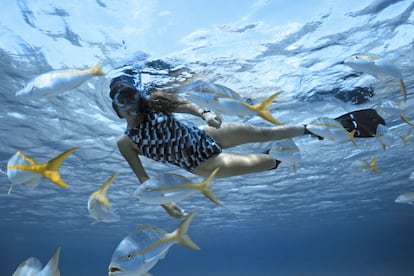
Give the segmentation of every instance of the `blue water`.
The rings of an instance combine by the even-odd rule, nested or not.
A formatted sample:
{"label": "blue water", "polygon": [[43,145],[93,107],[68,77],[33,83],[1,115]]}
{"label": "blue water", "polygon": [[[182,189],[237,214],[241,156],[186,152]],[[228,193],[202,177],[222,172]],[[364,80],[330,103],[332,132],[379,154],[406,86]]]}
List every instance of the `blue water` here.
{"label": "blue water", "polygon": [[[83,68],[100,62],[107,71],[122,64],[162,59],[177,67],[182,66],[210,81],[229,86],[250,101],[256,102],[281,89],[283,93],[272,106],[273,116],[287,124],[304,124],[319,116],[335,117],[343,113],[362,108],[376,108],[386,121],[394,141],[385,151],[376,139],[357,140],[358,148],[351,144],[317,140],[306,136],[294,138],[301,151],[301,160],[296,169],[283,164],[277,170],[214,181],[213,190],[223,206],[216,206],[203,196],[196,195],[180,204],[186,211],[201,208],[190,228],[189,234],[202,250],[197,252],[174,244],[166,257],[150,271],[155,275],[414,275],[414,206],[394,203],[399,194],[414,190],[414,182],[408,179],[413,170],[414,138],[404,143],[399,139],[411,130],[400,118],[401,111],[414,122],[414,54],[414,5],[412,1],[363,0],[351,5],[349,1],[224,1],[121,1],[71,1],[67,3],[18,0],[14,2],[1,1],[0,23],[0,166],[4,171],[9,158],[18,150],[42,162],[73,146],[80,146],[62,165],[61,175],[71,188],[63,190],[44,179],[35,190],[17,187],[8,195],[9,183],[5,174],[0,177],[1,275],[11,275],[22,260],[34,255],[45,265],[57,248],[61,246],[60,270],[62,275],[106,275],[112,252],[120,241],[138,225],[146,224],[172,231],[180,222],[166,215],[162,208],[140,204],[130,196],[138,182],[117,150],[116,141],[126,125],[111,109],[107,93],[108,78],[95,78],[77,89],[50,99],[18,99],[13,95],[30,79],[49,70],[70,67]],[[387,108],[403,99],[397,81],[358,74],[338,62],[355,53],[373,54],[389,58],[401,69],[408,92],[408,100],[401,109]],[[109,198],[121,217],[121,221],[109,224],[93,224],[86,209],[88,196],[116,171],[121,173],[109,190]],[[369,160],[378,155],[378,173],[352,168],[352,162],[358,159]],[[151,176],[167,171],[190,175],[173,167],[143,160]],[[272,144],[239,146],[234,152],[262,152]],[[270,126],[260,118],[224,117],[225,121],[243,121],[262,126]],[[372,89],[371,96],[356,91],[359,86]],[[193,124],[202,124],[197,118],[184,118]]]}

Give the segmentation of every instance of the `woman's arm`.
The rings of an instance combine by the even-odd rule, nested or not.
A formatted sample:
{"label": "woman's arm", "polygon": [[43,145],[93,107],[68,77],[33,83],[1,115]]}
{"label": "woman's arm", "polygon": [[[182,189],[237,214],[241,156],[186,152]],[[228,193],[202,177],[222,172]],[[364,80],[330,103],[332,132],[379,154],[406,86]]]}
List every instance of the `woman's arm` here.
{"label": "woman's arm", "polygon": [[212,111],[204,109],[202,109],[197,106],[187,103],[188,104],[183,104],[178,106],[174,111],[174,112],[179,113],[184,113],[189,114],[200,117],[210,126],[216,128],[220,128],[222,122],[220,118],[213,113]]}
{"label": "woman's arm", "polygon": [[138,149],[136,145],[128,136],[124,135],[119,138],[117,142],[120,152],[127,162],[137,177],[140,183],[142,183],[145,181],[149,179],[149,177],[144,168],[138,155],[139,154]]}
{"label": "woman's arm", "polygon": [[182,104],[177,107],[174,111],[176,113],[184,113],[196,116],[203,118],[202,114],[205,111],[197,106],[187,103],[186,104]]}

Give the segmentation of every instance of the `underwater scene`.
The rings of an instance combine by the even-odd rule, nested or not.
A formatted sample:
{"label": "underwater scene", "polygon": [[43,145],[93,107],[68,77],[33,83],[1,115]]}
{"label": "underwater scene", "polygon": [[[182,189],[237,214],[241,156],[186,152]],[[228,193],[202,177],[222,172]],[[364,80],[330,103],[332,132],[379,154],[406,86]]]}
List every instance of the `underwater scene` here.
{"label": "underwater scene", "polygon": [[[80,1],[16,0],[0,2],[0,170],[0,221],[1,275],[61,275],[66,276],[135,275],[173,276],[272,275],[373,275],[414,276],[414,4],[412,0],[316,0],[302,1],[268,0],[187,1],[133,0],[86,0]],[[223,177],[226,163],[203,174],[187,163],[187,156],[177,158],[177,166],[147,158],[155,156],[163,161],[156,145],[139,158],[149,177],[144,183],[141,171],[133,171],[123,149],[122,138],[130,122],[124,117],[137,114],[127,108],[129,103],[138,104],[141,98],[110,94],[111,79],[136,71],[138,89],[154,88],[158,91],[180,91],[173,96],[202,109],[196,116],[174,112],[174,119],[195,127],[213,123],[218,130],[229,122],[273,129],[294,126],[301,131],[288,139],[266,139],[221,149],[228,156],[255,154],[278,161],[274,167],[256,172],[242,171],[236,176]],[[233,134],[220,141],[223,146],[244,138]],[[176,145],[186,152],[186,145]]]}

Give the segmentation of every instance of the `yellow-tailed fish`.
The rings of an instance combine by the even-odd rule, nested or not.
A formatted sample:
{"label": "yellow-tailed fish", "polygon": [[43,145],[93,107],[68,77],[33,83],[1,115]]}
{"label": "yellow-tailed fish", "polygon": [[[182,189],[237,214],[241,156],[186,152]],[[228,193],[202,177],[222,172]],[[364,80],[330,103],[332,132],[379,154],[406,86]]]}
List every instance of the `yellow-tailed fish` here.
{"label": "yellow-tailed fish", "polygon": [[52,71],[42,74],[35,78],[31,81],[22,89],[17,92],[16,96],[31,98],[35,98],[48,97],[53,96],[66,91],[71,90],[79,86],[86,81],[95,76],[105,75],[103,71],[99,64],[98,64],[93,67],[86,69],[68,69],[56,70]]}
{"label": "yellow-tailed fish", "polygon": [[377,167],[377,163],[378,157],[375,155],[371,161],[367,161],[363,159],[358,159],[356,160],[352,163],[352,167],[355,169],[371,169],[373,172],[378,173],[380,172]]}
{"label": "yellow-tailed fish", "polygon": [[154,177],[147,180],[138,187],[133,195],[141,202],[148,204],[162,204],[181,201],[189,197],[195,193],[200,192],[210,199],[213,203],[220,204],[214,195],[211,189],[212,180],[219,169],[217,167],[209,176],[199,183],[193,183],[187,178],[179,174],[165,173]]}
{"label": "yellow-tailed fish", "polygon": [[414,131],[414,123],[413,123],[407,118],[405,114],[401,113],[400,116],[401,118],[410,128],[405,136],[401,137],[402,140],[405,145],[409,140],[410,140],[412,135],[411,136],[413,129]]}
{"label": "yellow-tailed fish", "polygon": [[270,150],[269,154],[275,159],[292,166],[295,168],[300,161],[301,156],[300,151],[298,147],[294,142],[294,141],[290,139],[285,139],[287,140],[283,140],[275,142],[272,149]]}
{"label": "yellow-tailed fish", "polygon": [[136,228],[137,229],[122,240],[113,253],[110,264],[108,268],[108,276],[135,276],[148,275],[148,271],[152,269],[156,265],[158,261],[166,256],[170,247],[177,243],[195,250],[199,250],[199,248],[191,239],[187,233],[190,224],[197,212],[193,211],[190,215],[186,217],[176,230],[170,233],[160,229],[150,226],[142,225]]}
{"label": "yellow-tailed fish", "polygon": [[37,276],[60,276],[59,264],[60,246],[53,256],[49,261],[43,269],[41,262],[37,258],[31,257],[27,259],[20,264],[16,270],[11,276],[32,276],[30,275]]}
{"label": "yellow-tailed fish", "polygon": [[12,156],[8,162],[7,167],[7,175],[11,185],[9,192],[10,193],[14,185],[20,184],[37,185],[42,177],[49,179],[52,182],[61,187],[66,188],[69,186],[61,178],[59,171],[59,169],[62,163],[68,156],[71,153],[77,149],[77,147],[69,149],[58,155],[47,162],[42,164],[38,163],[36,160],[25,155],[22,152],[18,151]]}
{"label": "yellow-tailed fish", "polygon": [[406,101],[407,99],[407,94],[406,87],[404,83],[402,74],[400,70],[396,65],[389,61],[383,58],[377,56],[365,55],[352,55],[344,60],[344,64],[350,67],[356,71],[369,74],[377,77],[381,75],[388,76],[397,79],[399,82],[403,97],[403,100]]}
{"label": "yellow-tailed fish", "polygon": [[356,130],[349,132],[337,121],[333,119],[325,117],[320,117],[313,121],[305,127],[312,133],[316,135],[320,136],[328,140],[338,142],[342,142],[351,141],[357,148],[357,145],[354,136]]}
{"label": "yellow-tailed fish", "polygon": [[413,205],[414,203],[414,192],[407,192],[398,196],[395,200],[396,203],[407,204]]}
{"label": "yellow-tailed fish", "polygon": [[107,192],[109,187],[115,178],[117,177],[118,173],[115,173],[105,181],[100,188],[90,195],[88,202],[88,211],[91,217],[95,219],[97,223],[98,222],[115,222],[120,220],[120,216],[113,211],[110,207],[110,202],[107,196]]}
{"label": "yellow-tailed fish", "polygon": [[255,105],[252,105],[239,100],[227,97],[223,97],[219,95],[213,93],[193,92],[188,92],[185,96],[188,101],[213,111],[217,114],[220,115],[243,116],[247,116],[251,115],[255,116],[259,116],[268,121],[274,124],[278,125],[282,125],[282,123],[271,115],[269,108],[271,104],[282,92],[278,92],[270,96],[261,102]]}

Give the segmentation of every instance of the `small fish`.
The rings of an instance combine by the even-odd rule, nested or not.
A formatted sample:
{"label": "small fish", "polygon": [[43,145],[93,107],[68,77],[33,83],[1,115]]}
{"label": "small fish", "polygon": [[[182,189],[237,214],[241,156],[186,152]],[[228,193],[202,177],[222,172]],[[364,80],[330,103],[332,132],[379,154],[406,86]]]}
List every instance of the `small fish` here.
{"label": "small fish", "polygon": [[385,126],[381,124],[378,124],[375,137],[376,137],[377,140],[381,145],[384,151],[385,149],[393,144],[394,144],[395,140],[394,136],[393,136],[388,132],[388,128]]}
{"label": "small fish", "polygon": [[138,226],[135,231],[130,234],[122,240],[113,253],[110,264],[108,268],[108,276],[135,276],[148,275],[148,271],[152,269],[156,265],[158,261],[166,256],[170,247],[177,243],[195,250],[199,250],[199,248],[191,239],[187,233],[190,224],[197,212],[193,211],[189,216],[187,216],[175,231],[169,233],[161,229],[145,225]]}
{"label": "small fish", "polygon": [[60,276],[60,271],[58,265],[59,265],[60,247],[59,247],[53,256],[49,261],[46,266],[42,269],[42,264],[37,258],[31,257],[27,259],[20,264],[16,270],[12,275],[13,276]]}
{"label": "small fish", "polygon": [[31,81],[22,89],[17,92],[15,96],[20,96],[30,98],[36,98],[54,96],[58,94],[75,88],[79,86],[86,81],[95,76],[105,75],[103,71],[99,64],[98,64],[93,67],[86,69],[81,70],[77,69],[67,69],[50,71],[50,72],[42,74],[35,78]]}
{"label": "small fish", "polygon": [[357,147],[354,135],[356,130],[349,132],[337,121],[333,119],[324,117],[320,117],[309,124],[305,127],[312,133],[316,135],[332,141],[339,142],[345,142],[350,141]]}
{"label": "small fish", "polygon": [[344,60],[344,64],[359,72],[365,73],[377,77],[381,75],[389,76],[398,80],[401,88],[404,102],[407,100],[407,94],[406,87],[404,83],[402,74],[400,70],[396,65],[389,61],[383,58],[377,56],[363,55],[352,55]]}
{"label": "small fish", "polygon": [[193,91],[185,94],[186,99],[191,102],[199,106],[201,106],[211,110],[220,115],[243,116],[248,116],[250,115],[259,116],[268,121],[274,124],[279,125],[283,124],[272,116],[269,110],[270,105],[282,92],[278,92],[270,96],[258,104],[254,105],[249,104],[234,98],[224,97],[218,94],[212,93],[197,92]]}
{"label": "small fish", "polygon": [[91,217],[92,217],[98,222],[115,222],[120,220],[120,216],[114,212],[110,208],[110,204],[109,200],[107,196],[107,191],[110,185],[116,177],[117,177],[118,173],[114,173],[111,177],[107,179],[105,183],[96,191],[90,195],[88,202],[88,211]]}
{"label": "small fish", "polygon": [[8,162],[7,167],[7,171],[6,173],[11,184],[9,191],[10,193],[14,185],[21,184],[26,184],[36,186],[39,182],[42,177],[49,179],[52,182],[61,187],[66,188],[69,186],[61,178],[59,173],[59,169],[63,161],[67,158],[69,154],[76,150],[78,147],[73,148],[69,149],[58,155],[47,162],[40,165],[36,160],[25,155],[22,152],[18,151],[12,156]]}
{"label": "small fish", "polygon": [[269,153],[272,157],[278,160],[288,164],[296,168],[297,165],[300,161],[301,156],[300,151],[298,147],[294,142],[293,140],[289,139],[285,140],[277,141],[272,148]]}
{"label": "small fish", "polygon": [[398,196],[395,200],[396,203],[407,204],[413,205],[414,203],[414,192],[406,192],[408,193],[404,193]]}
{"label": "small fish", "polygon": [[358,159],[353,162],[352,167],[356,169],[371,169],[373,172],[378,173],[380,172],[377,167],[377,163],[378,157],[375,155],[371,161],[367,161],[362,159]]}
{"label": "small fish", "polygon": [[219,205],[220,203],[213,194],[211,188],[211,181],[219,169],[217,168],[206,178],[200,183],[193,183],[187,178],[179,174],[165,173],[149,179],[140,185],[136,190],[133,195],[141,202],[149,204],[164,204],[172,202],[177,202],[186,199],[196,192],[200,192],[210,199],[213,202]]}
{"label": "small fish", "polygon": [[400,116],[401,118],[410,128],[405,136],[401,137],[402,140],[405,145],[409,140],[410,140],[412,135],[412,131],[414,130],[414,123],[413,123],[407,118],[405,114],[401,113]]}

